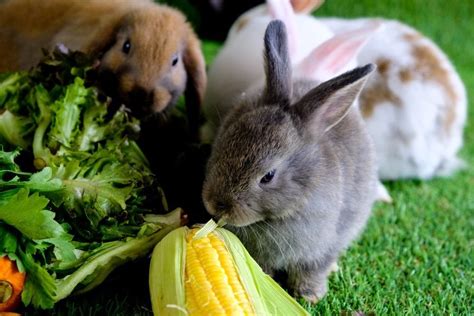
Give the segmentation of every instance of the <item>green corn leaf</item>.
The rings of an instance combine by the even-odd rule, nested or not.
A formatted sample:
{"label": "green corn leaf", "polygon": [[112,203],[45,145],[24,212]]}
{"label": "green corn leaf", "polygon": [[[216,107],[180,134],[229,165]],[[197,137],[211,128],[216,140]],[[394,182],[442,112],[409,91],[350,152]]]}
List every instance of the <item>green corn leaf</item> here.
{"label": "green corn leaf", "polygon": [[184,283],[186,248],[186,241],[187,227],[181,227],[171,232],[154,248],[150,265],[149,278],[149,285],[152,307],[154,315],[186,315]]}
{"label": "green corn leaf", "polygon": [[298,315],[309,315],[309,313],[276,282],[267,274],[263,272],[261,268],[258,264],[251,256],[237,237],[229,231],[222,228],[217,228],[216,233],[223,237],[225,243],[232,255],[242,280],[251,298],[259,298],[256,302],[264,306],[256,305],[257,315],[273,315],[277,316]]}

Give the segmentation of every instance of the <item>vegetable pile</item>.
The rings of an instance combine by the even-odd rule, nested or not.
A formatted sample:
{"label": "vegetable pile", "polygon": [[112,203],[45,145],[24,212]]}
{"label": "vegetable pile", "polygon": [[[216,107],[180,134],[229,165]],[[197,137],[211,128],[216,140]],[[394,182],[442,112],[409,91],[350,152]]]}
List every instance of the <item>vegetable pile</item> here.
{"label": "vegetable pile", "polygon": [[55,303],[71,294],[88,291],[101,283],[113,269],[125,262],[147,254],[164,235],[180,225],[180,211],[176,210],[166,215],[167,206],[161,189],[155,181],[146,158],[135,142],[140,127],[138,121],[130,117],[124,108],[109,114],[110,101],[92,85],[92,62],[79,52],[67,53],[56,51],[49,55],[34,69],[28,72],[0,74],[0,258],[7,257],[16,263],[20,272],[26,272],[26,281],[21,297],[24,304],[40,308],[51,308]]}

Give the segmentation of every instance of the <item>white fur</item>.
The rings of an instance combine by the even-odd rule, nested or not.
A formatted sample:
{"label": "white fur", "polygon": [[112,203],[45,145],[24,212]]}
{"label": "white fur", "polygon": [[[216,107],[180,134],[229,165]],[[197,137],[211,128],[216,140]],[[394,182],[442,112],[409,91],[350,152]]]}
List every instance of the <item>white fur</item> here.
{"label": "white fur", "polygon": [[[263,41],[265,30],[268,24],[273,18],[269,16],[266,6],[262,5],[243,14],[233,25],[223,46],[210,67],[208,74],[208,83],[204,101],[204,112],[208,121],[202,132],[202,138],[206,141],[211,141],[220,122],[227,112],[232,99],[239,96],[257,82],[263,82],[264,78]],[[295,50],[291,55],[292,64],[296,65],[316,47],[324,41],[332,37],[333,33],[321,23],[307,15],[297,14],[295,18],[295,29],[296,33]],[[237,30],[242,21],[247,21],[244,27]]]}
{"label": "white fur", "polygon": [[[397,21],[385,21],[385,29],[373,36],[358,55],[358,61],[361,65],[383,59],[389,60],[390,64],[387,74],[387,83],[391,90],[401,101],[401,105],[385,102],[376,106],[372,115],[365,118],[369,132],[374,141],[379,162],[379,175],[381,179],[417,178],[426,179],[431,177],[449,175],[463,164],[457,157],[457,153],[462,146],[463,128],[465,124],[467,109],[466,91],[461,79],[444,53],[429,38],[423,37],[409,41],[403,36],[410,34],[419,34],[417,31]],[[414,68],[416,61],[412,53],[413,45],[422,45],[430,48],[438,60],[440,65],[449,72],[449,84],[453,87],[457,97],[457,103],[451,104],[445,89],[440,83],[430,78],[425,78],[419,73],[414,76],[412,81],[402,82],[399,75],[401,69]],[[367,23],[368,19],[345,20],[341,19],[320,19],[320,21],[337,33],[360,27],[361,24]],[[445,131],[442,122],[446,117],[446,110],[449,106],[455,108],[455,117],[449,131]],[[379,74],[370,78],[366,86],[366,91],[383,78]]]}
{"label": "white fur", "polygon": [[[295,23],[294,32],[296,49],[291,56],[296,76],[304,75],[314,80],[326,80],[322,74],[317,74],[317,79],[301,70],[303,60],[315,48],[335,34],[340,34],[362,28],[370,24],[383,22],[384,27],[373,36],[360,51],[357,59],[350,62],[340,71],[384,59],[388,60],[390,65],[387,75],[387,85],[400,101],[401,106],[386,101],[376,105],[372,114],[365,118],[369,132],[375,143],[379,167],[380,179],[418,178],[425,179],[435,176],[449,175],[464,164],[456,155],[462,145],[462,136],[467,114],[467,104],[465,88],[456,71],[446,56],[432,41],[425,37],[417,38],[416,42],[405,40],[404,34],[420,34],[410,27],[399,22],[380,19],[356,19],[350,20],[330,18],[316,19],[307,15],[295,15],[294,20],[287,23]],[[208,121],[202,132],[205,141],[212,141],[216,129],[232,103],[232,99],[239,97],[248,90],[262,85],[264,76],[263,69],[263,36],[266,26],[272,20],[265,5],[261,5],[243,14],[234,24],[222,49],[209,69],[208,86],[204,103],[204,111]],[[401,69],[414,68],[415,61],[412,53],[413,45],[423,45],[430,48],[442,67],[448,71],[450,84],[458,97],[456,104],[451,104],[444,88],[438,82],[415,73],[412,81],[402,82],[399,75]],[[455,116],[449,131],[445,131],[441,123],[446,117],[446,110],[454,106]],[[370,78],[362,95],[381,80],[385,80],[379,73]],[[239,29],[243,21],[247,21],[244,27]]]}

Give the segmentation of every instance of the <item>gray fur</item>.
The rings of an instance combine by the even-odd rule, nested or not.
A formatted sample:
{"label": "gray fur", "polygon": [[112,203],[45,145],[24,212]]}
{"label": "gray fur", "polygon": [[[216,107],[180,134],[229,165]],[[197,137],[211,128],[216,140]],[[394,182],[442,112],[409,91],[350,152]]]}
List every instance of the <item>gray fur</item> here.
{"label": "gray fur", "polygon": [[[237,234],[252,255],[268,274],[280,269],[288,273],[288,283],[295,293],[313,301],[324,296],[331,264],[337,261],[339,255],[359,233],[365,225],[375,198],[377,178],[372,145],[358,110],[350,105],[357,96],[373,66],[366,66],[349,72],[316,87],[317,83],[309,81],[291,82],[290,75],[267,68],[267,74],[278,73],[277,79],[289,82],[269,85],[263,90],[238,101],[225,119],[217,135],[208,165],[203,191],[203,199],[209,214],[226,219],[229,228]],[[269,24],[265,39],[269,42],[280,41],[286,34],[283,23],[276,21]],[[268,53],[274,45],[266,45],[266,67],[291,70],[288,59],[279,59]],[[268,102],[268,95],[277,95],[274,87],[292,85],[282,102]],[[272,169],[277,169],[273,180],[265,185],[259,180]],[[287,63],[281,67],[280,62]]]}
{"label": "gray fur", "polygon": [[268,104],[276,103],[288,105],[292,87],[291,82],[291,64],[288,47],[288,43],[284,23],[274,23],[271,27],[267,28],[264,39],[265,55],[264,53],[266,80],[266,86],[264,94],[264,102]]}

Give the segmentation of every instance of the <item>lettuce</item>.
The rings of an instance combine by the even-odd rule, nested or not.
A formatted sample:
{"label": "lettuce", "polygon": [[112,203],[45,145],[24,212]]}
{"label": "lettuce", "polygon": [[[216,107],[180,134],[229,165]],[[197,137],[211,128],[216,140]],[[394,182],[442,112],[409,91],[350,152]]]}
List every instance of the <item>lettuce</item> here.
{"label": "lettuce", "polygon": [[45,309],[74,292],[88,291],[102,282],[114,268],[126,262],[147,254],[166,233],[180,225],[180,211],[176,210],[166,216],[166,201],[143,153],[135,142],[140,126],[137,120],[129,116],[124,107],[110,114],[108,98],[101,96],[90,80],[91,61],[79,53],[66,54],[56,51],[49,55],[31,72],[0,74],[0,256],[6,255],[13,259],[28,275],[22,298],[24,304]]}

